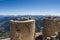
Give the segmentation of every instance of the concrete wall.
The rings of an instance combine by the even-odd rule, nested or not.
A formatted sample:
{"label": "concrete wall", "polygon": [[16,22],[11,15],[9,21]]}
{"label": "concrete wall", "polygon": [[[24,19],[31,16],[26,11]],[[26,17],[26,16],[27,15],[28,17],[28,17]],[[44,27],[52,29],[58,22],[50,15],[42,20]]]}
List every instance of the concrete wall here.
{"label": "concrete wall", "polygon": [[18,21],[11,21],[10,31],[11,35],[11,40],[34,40],[35,28],[35,20],[31,19],[30,20]]}
{"label": "concrete wall", "polygon": [[56,34],[54,33],[59,31],[59,27],[58,20],[57,18],[50,18],[42,20],[44,21],[43,24],[43,28],[44,26],[43,31],[43,35],[44,39],[47,37],[51,37],[49,36]]}

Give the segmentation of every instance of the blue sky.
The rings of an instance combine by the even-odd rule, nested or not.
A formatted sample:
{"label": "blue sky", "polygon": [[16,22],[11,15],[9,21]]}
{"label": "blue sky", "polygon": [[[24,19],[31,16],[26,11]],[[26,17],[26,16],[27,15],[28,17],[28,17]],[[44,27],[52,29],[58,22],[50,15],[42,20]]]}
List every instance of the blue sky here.
{"label": "blue sky", "polygon": [[60,15],[60,0],[0,0],[0,15]]}

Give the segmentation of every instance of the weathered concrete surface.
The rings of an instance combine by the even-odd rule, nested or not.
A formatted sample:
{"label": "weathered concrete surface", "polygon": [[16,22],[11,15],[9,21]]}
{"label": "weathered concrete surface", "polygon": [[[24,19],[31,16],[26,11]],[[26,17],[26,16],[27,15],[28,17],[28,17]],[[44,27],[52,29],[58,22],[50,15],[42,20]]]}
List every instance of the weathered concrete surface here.
{"label": "weathered concrete surface", "polygon": [[26,20],[25,18],[22,22],[22,19],[21,21],[17,20],[12,20],[11,23],[10,31],[11,33],[11,40],[34,40],[35,28],[35,20],[31,19]]}
{"label": "weathered concrete surface", "polygon": [[43,38],[46,39],[47,37],[51,37],[50,36],[55,34],[55,32],[59,32],[59,19],[58,19],[54,17],[49,17],[45,19],[43,19],[43,28],[44,26],[43,30],[42,34],[43,32]]}

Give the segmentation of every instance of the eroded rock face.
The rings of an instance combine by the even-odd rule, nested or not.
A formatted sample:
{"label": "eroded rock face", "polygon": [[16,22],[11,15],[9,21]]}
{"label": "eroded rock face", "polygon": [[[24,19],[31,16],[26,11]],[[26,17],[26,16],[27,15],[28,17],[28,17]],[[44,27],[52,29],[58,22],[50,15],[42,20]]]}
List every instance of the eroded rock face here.
{"label": "eroded rock face", "polygon": [[11,21],[11,25],[10,29],[11,33],[11,40],[34,40],[35,27],[35,20],[31,19],[29,20],[23,20],[22,22],[22,20],[18,22],[19,21]]}

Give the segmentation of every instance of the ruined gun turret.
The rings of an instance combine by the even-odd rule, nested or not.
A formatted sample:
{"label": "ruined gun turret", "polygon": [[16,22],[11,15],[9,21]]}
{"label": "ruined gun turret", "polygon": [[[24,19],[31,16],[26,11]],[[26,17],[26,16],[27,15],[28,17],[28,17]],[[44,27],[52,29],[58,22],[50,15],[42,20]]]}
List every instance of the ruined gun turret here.
{"label": "ruined gun turret", "polygon": [[11,34],[11,40],[34,40],[35,27],[35,20],[30,18],[25,18],[19,19],[19,18],[16,20],[11,20],[10,32]]}

